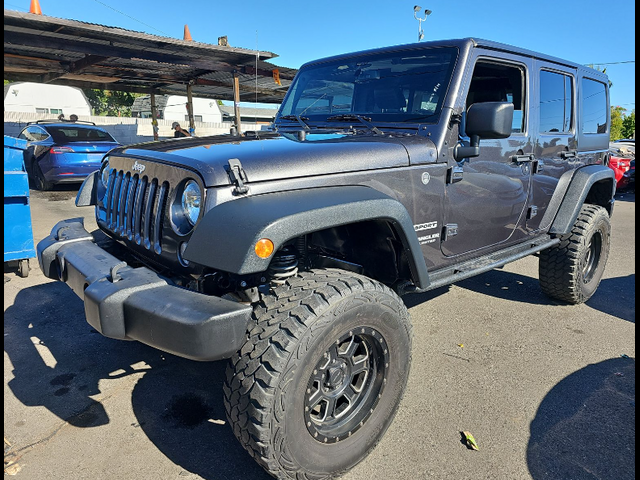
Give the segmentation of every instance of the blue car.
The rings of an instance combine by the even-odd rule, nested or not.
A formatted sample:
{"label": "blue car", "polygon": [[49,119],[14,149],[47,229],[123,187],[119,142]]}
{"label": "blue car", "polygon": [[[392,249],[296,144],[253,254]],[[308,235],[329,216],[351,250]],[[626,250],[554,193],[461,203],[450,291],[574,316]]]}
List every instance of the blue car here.
{"label": "blue car", "polygon": [[31,184],[38,190],[50,190],[55,184],[81,182],[92,172],[99,169],[104,155],[111,149],[120,145],[108,132],[98,127],[93,122],[72,121],[39,121],[28,124],[21,132],[19,138],[27,140],[27,148],[25,152],[25,164]]}

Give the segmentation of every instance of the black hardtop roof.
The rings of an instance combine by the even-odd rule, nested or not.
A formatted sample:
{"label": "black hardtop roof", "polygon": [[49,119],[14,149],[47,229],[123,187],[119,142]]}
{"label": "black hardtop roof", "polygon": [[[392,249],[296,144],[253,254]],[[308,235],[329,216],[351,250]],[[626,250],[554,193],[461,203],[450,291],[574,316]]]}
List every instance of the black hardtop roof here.
{"label": "black hardtop roof", "polygon": [[318,63],[322,63],[360,55],[406,50],[445,47],[456,47],[462,50],[476,47],[480,47],[498,51],[513,53],[524,56],[538,59],[582,70],[589,71],[590,76],[604,79],[609,78],[603,73],[590,67],[567,60],[555,57],[530,50],[503,43],[477,38],[463,38],[461,39],[453,39],[397,45],[337,55],[311,61],[306,63],[299,68],[301,68]]}

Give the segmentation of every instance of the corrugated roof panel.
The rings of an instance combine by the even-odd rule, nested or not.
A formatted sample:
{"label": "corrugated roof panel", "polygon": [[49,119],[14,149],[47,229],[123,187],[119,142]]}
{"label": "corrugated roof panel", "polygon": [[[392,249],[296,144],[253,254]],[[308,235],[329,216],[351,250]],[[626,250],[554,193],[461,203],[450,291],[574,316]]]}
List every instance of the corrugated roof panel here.
{"label": "corrugated roof panel", "polygon": [[[271,64],[264,59],[276,57],[274,53],[170,38],[98,24],[5,10],[4,29],[5,63],[5,78],[17,81],[32,81],[75,86],[83,88],[99,88],[125,91],[185,94],[186,83],[191,83],[194,96],[229,100],[233,99],[233,71],[239,72],[240,100],[280,103],[297,70]],[[282,86],[276,85],[271,72],[275,69],[279,69]]]}

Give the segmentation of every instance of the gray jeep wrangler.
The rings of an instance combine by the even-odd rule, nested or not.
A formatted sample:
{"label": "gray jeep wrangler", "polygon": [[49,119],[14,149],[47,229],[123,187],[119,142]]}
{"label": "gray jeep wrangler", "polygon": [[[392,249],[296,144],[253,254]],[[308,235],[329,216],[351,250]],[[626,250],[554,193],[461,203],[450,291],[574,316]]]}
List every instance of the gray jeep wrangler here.
{"label": "gray jeep wrangler", "polygon": [[85,180],[75,204],[94,205],[99,231],[88,233],[79,219],[61,221],[38,246],[38,259],[45,276],[66,282],[84,302],[87,322],[107,337],[139,341],[175,355],[203,361],[229,359],[224,390],[227,417],[238,440],[269,473],[280,479],[319,479],[337,476],[360,462],[380,440],[397,410],[407,382],[411,360],[411,322],[400,295],[430,290],[488,271],[531,254],[538,254],[541,289],[549,296],[574,305],[590,299],[599,284],[608,257],[615,182],[613,171],[606,166],[610,125],[608,79],[603,73],[574,63],[498,43],[469,39],[407,45],[348,54],[307,63],[300,69],[274,121],[274,131],[171,140],[115,148],[105,157],[102,168]]}

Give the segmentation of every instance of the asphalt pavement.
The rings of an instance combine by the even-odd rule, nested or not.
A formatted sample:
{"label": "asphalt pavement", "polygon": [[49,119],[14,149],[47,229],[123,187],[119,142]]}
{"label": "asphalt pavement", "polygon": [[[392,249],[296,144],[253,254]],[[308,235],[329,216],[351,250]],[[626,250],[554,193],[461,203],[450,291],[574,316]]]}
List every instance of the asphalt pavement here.
{"label": "asphalt pavement", "polygon": [[[405,297],[414,325],[413,363],[406,394],[393,424],[372,454],[342,478],[346,480],[385,479],[623,480],[635,478],[635,194],[619,194],[614,212],[611,255],[597,294],[584,305],[568,306],[547,298],[538,287],[536,257],[529,257],[502,268],[426,294]],[[82,303],[65,284],[45,279],[32,259],[30,276],[22,278],[5,265],[4,304],[4,407],[5,473],[24,479],[106,480],[141,479],[268,480],[267,476],[236,441],[225,420],[221,394],[225,362],[199,363],[166,354],[141,344],[104,338],[85,322]],[[95,228],[92,208],[74,208],[75,188],[59,188],[52,192],[30,192],[35,242],[46,236],[57,220],[85,216],[88,228]],[[467,448],[460,433],[470,431],[478,443],[478,451]]]}

